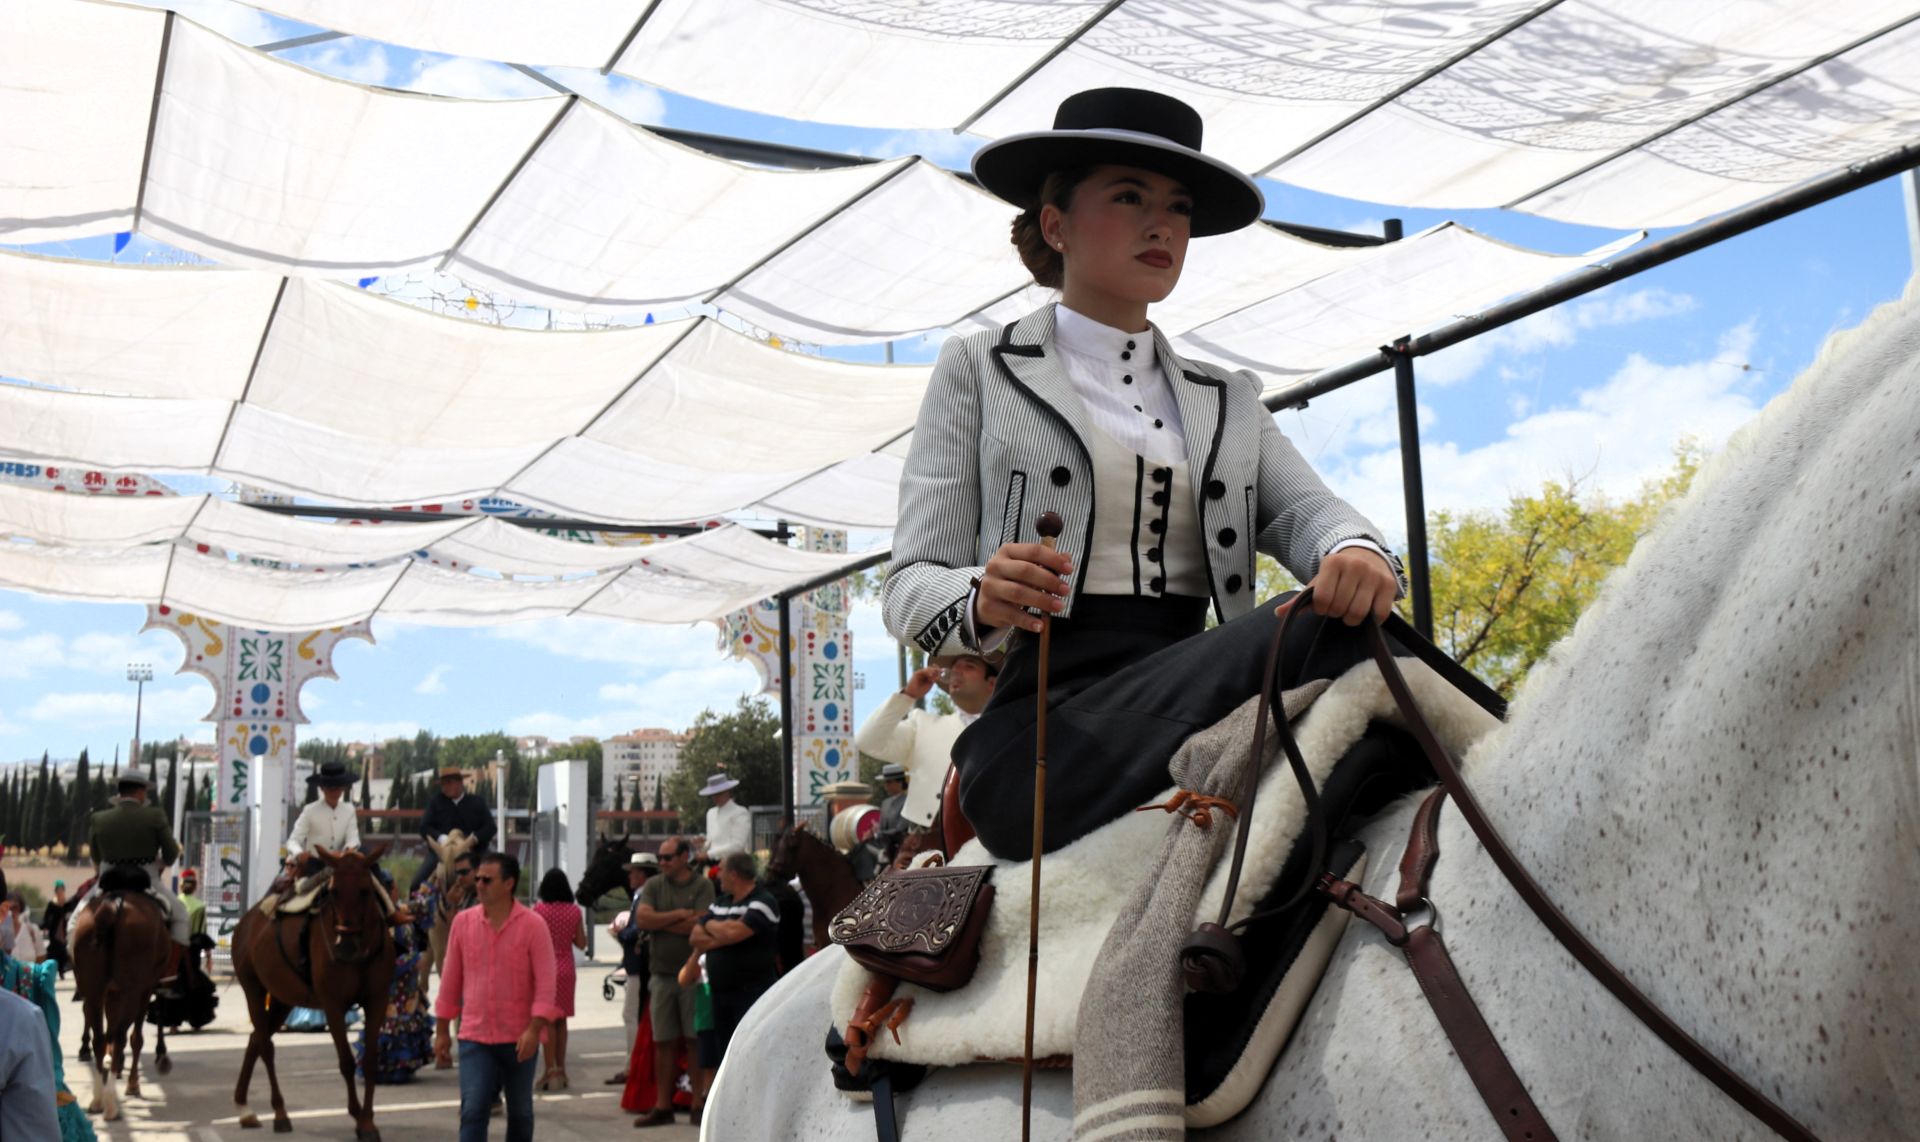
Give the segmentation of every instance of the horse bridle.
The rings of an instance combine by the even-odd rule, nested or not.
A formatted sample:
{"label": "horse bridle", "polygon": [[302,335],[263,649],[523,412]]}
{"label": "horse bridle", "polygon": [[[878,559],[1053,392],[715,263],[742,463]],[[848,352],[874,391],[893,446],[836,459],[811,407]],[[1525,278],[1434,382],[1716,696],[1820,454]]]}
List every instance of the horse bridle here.
{"label": "horse bridle", "polygon": [[1473,1081],[1509,1139],[1545,1142],[1554,1137],[1478,1012],[1445,951],[1426,886],[1438,856],[1437,827],[1440,805],[1449,795],[1495,865],[1553,937],[1632,1014],[1701,1075],[1779,1136],[1799,1142],[1819,1142],[1811,1131],[1691,1037],[1645,995],[1573,925],[1519,861],[1480,806],[1456,764],[1421,713],[1378,623],[1363,623],[1370,650],[1407,726],[1439,778],[1440,787],[1421,805],[1401,868],[1401,887],[1394,903],[1383,902],[1325,872],[1326,830],[1313,780],[1284,716],[1272,718],[1288,763],[1305,799],[1314,852],[1308,878],[1284,904],[1228,925],[1240,878],[1253,804],[1258,788],[1280,651],[1291,618],[1311,602],[1311,586],[1295,597],[1276,625],[1267,657],[1250,764],[1246,767],[1241,817],[1224,898],[1217,922],[1202,924],[1181,952],[1183,971],[1194,990],[1223,994],[1236,988],[1244,974],[1244,959],[1236,929],[1292,905],[1316,887],[1340,906],[1372,924],[1404,952]]}

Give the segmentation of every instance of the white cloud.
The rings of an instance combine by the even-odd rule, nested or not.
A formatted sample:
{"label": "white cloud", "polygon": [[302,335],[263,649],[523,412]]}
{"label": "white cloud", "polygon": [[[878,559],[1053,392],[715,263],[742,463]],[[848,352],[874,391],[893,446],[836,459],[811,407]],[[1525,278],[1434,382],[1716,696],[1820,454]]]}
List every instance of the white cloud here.
{"label": "white cloud", "polygon": [[556,656],[583,661],[613,663],[642,667],[709,664],[721,655],[718,630],[713,624],[703,623],[682,627],[645,625],[586,618],[565,618],[551,621],[487,628],[488,637],[525,644]]}
{"label": "white cloud", "polygon": [[759,694],[763,685],[755,668],[745,661],[729,660],[713,663],[710,656],[708,665],[664,671],[637,682],[610,683],[599,686],[596,696],[607,708],[583,715],[541,710],[509,720],[506,731],[517,735],[541,734],[558,739],[583,734],[606,738],[648,725],[683,731],[706,708],[724,712],[734,707],[742,694]]}
{"label": "white cloud", "polygon": [[873,143],[865,143],[854,148],[852,153],[878,158],[887,159],[910,155],[918,155],[944,168],[964,170],[969,167],[972,156],[987,140],[978,136],[941,129],[925,129],[894,133]]}
{"label": "white cloud", "polygon": [[[160,674],[172,668],[182,658],[182,646],[173,636],[157,631],[131,635],[92,631],[69,637],[54,632],[40,631],[9,639],[0,639],[0,679],[27,679],[41,677],[53,670],[74,670],[110,676],[122,676],[129,662],[142,661],[152,664]],[[15,615],[0,611],[15,622],[0,621],[0,630],[23,629],[26,624]]]}
{"label": "white cloud", "polygon": [[22,629],[25,625],[25,621],[19,614],[9,611],[0,611],[0,631]]}
{"label": "white cloud", "polygon": [[314,46],[290,49],[277,56],[322,74],[360,84],[381,86],[389,85],[392,64],[386,48],[378,42],[350,37]]}
{"label": "white cloud", "polygon": [[414,91],[458,98],[494,100],[526,99],[557,95],[552,89],[534,79],[503,64],[464,57],[443,57],[424,54],[413,61],[411,75],[398,85]]}
{"label": "white cloud", "polygon": [[398,737],[412,738],[422,728],[419,722],[411,720],[378,721],[364,720],[331,720],[314,722],[297,730],[299,740],[325,740],[379,742]]}
{"label": "white cloud", "polygon": [[[1676,444],[1691,436],[1710,449],[1719,446],[1760,408],[1764,376],[1746,367],[1757,335],[1754,321],[1726,330],[1709,358],[1678,364],[1659,364],[1635,352],[1601,385],[1578,392],[1571,405],[1541,408],[1510,423],[1503,438],[1478,448],[1462,449],[1450,442],[1423,442],[1422,455],[1427,505],[1457,510],[1499,507],[1514,493],[1536,490],[1545,480],[1579,477],[1587,487],[1617,496],[1635,493],[1644,481],[1670,468]],[[1397,539],[1405,535],[1398,449],[1382,449],[1346,461],[1321,464],[1329,483]]]}
{"label": "white cloud", "polygon": [[414,688],[414,693],[421,695],[437,695],[446,693],[447,689],[444,679],[446,674],[453,668],[445,664],[438,664],[431,669]]}
{"label": "white cloud", "polygon": [[1693,296],[1654,287],[1622,292],[1617,285],[1599,291],[1579,301],[1545,310],[1420,359],[1415,366],[1420,383],[1448,386],[1473,377],[1491,360],[1505,360],[1572,346],[1585,331],[1683,315],[1698,307]]}
{"label": "white cloud", "polygon": [[[136,703],[136,689],[130,685],[123,690],[105,691],[57,692],[43,695],[25,711],[25,717],[36,722],[86,722],[110,724],[124,719],[127,737],[131,737]],[[197,722],[207,713],[212,699],[209,689],[204,684],[178,687],[148,686],[141,699],[142,722],[160,730],[182,723]],[[146,737],[157,738],[161,733],[149,732]],[[175,731],[166,731],[165,736],[171,737]]]}

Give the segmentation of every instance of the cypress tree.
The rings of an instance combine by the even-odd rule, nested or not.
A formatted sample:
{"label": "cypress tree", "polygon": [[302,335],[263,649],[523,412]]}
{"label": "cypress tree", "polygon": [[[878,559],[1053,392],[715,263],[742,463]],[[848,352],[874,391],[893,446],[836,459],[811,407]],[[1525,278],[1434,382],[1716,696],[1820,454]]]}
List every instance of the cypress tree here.
{"label": "cypress tree", "polygon": [[23,816],[19,842],[24,849],[39,848],[44,816],[45,766],[43,759],[42,768],[34,773],[26,782],[24,791]]}
{"label": "cypress tree", "polygon": [[54,844],[68,844],[70,835],[70,821],[66,813],[67,798],[64,786],[56,772],[51,776],[48,794],[45,798],[48,828],[43,844],[49,851]]}
{"label": "cypress tree", "polygon": [[92,807],[90,801],[93,788],[87,749],[83,748],[79,755],[74,783],[68,791],[69,811],[68,859],[72,863],[79,859],[79,846],[86,841],[88,820]]}

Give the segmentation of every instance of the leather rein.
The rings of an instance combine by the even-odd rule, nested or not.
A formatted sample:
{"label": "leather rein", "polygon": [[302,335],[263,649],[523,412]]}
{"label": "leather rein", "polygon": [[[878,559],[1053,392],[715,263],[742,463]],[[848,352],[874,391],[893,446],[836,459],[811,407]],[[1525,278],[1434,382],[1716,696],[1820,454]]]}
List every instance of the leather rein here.
{"label": "leather rein", "polygon": [[[1341,907],[1370,923],[1403,952],[1465,1068],[1507,1138],[1515,1142],[1547,1142],[1555,1137],[1482,1018],[1441,941],[1437,914],[1426,894],[1438,853],[1438,818],[1443,801],[1450,796],[1491,859],[1536,917],[1587,972],[1687,1063],[1778,1136],[1798,1142],[1819,1142],[1811,1131],[1691,1037],[1645,995],[1576,928],[1519,861],[1477,801],[1456,764],[1421,713],[1378,624],[1364,624],[1371,651],[1408,728],[1427,757],[1441,785],[1420,806],[1402,863],[1400,887],[1392,904],[1370,896],[1352,884],[1325,873],[1326,832],[1312,778],[1283,714],[1272,718],[1290,767],[1305,799],[1314,848],[1310,877],[1282,909],[1316,888]],[[1227,921],[1236,894],[1249,829],[1239,828],[1226,892],[1217,924],[1203,924],[1181,954],[1190,984],[1201,990],[1230,990],[1238,981],[1240,950],[1233,931],[1278,908],[1252,915],[1229,927]],[[1291,617],[1311,601],[1311,587],[1298,594],[1275,627],[1261,693],[1260,714],[1242,800],[1242,821],[1251,815],[1280,651]]]}

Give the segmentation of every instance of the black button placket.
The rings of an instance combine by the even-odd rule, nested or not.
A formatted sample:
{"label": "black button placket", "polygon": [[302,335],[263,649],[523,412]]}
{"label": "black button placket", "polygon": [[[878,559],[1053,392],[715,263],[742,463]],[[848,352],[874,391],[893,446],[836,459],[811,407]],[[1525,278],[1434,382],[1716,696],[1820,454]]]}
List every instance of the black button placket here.
{"label": "black button placket", "polygon": [[1149,521],[1149,529],[1155,537],[1154,545],[1145,552],[1146,559],[1156,565],[1158,570],[1148,586],[1156,594],[1164,594],[1166,584],[1163,546],[1166,540],[1170,511],[1172,469],[1167,467],[1159,467],[1152,471],[1152,480],[1158,486],[1150,498],[1152,503],[1160,509],[1158,517]]}

